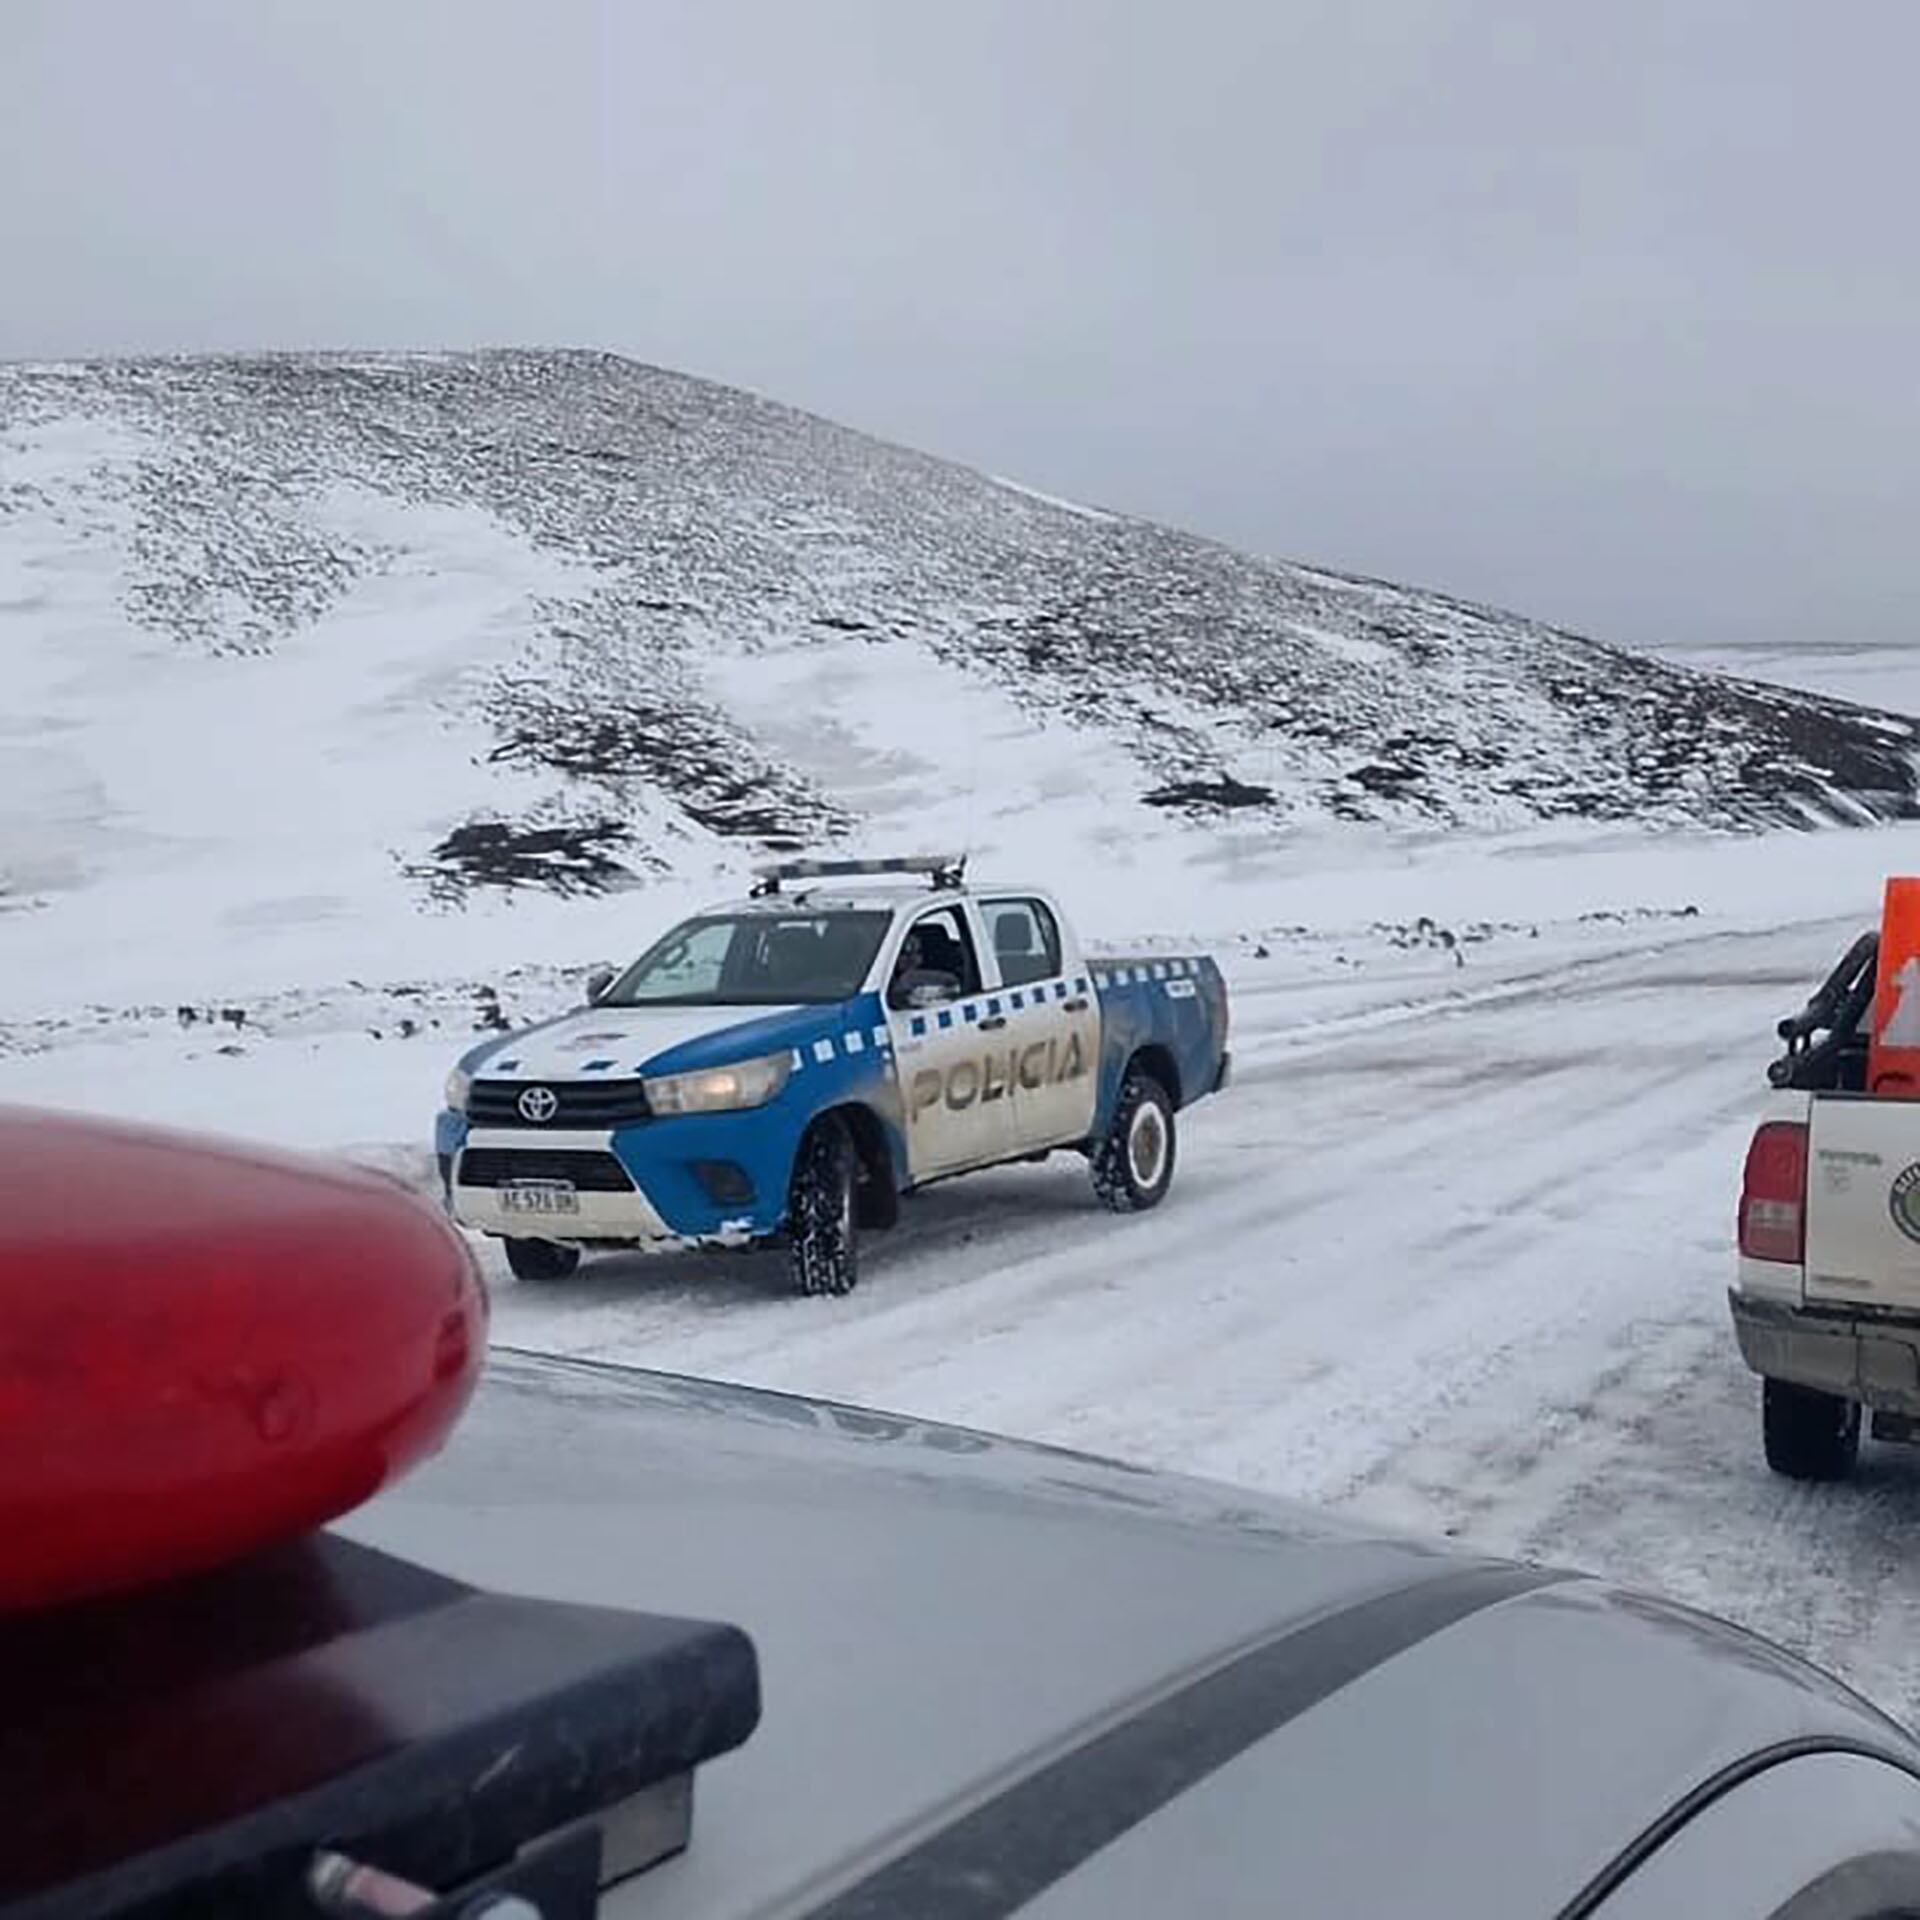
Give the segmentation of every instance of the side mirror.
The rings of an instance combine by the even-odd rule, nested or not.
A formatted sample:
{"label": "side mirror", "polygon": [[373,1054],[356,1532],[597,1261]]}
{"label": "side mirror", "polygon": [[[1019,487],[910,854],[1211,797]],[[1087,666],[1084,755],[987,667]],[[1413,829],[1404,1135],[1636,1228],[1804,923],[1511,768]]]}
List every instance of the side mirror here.
{"label": "side mirror", "polygon": [[906,1005],[912,1010],[925,1010],[950,1004],[960,997],[958,992],[954,987],[941,983],[922,983],[911,988],[906,997]]}
{"label": "side mirror", "polygon": [[586,998],[589,1005],[597,1004],[605,995],[617,977],[616,971],[613,967],[603,964],[592,969],[586,978],[585,987]]}

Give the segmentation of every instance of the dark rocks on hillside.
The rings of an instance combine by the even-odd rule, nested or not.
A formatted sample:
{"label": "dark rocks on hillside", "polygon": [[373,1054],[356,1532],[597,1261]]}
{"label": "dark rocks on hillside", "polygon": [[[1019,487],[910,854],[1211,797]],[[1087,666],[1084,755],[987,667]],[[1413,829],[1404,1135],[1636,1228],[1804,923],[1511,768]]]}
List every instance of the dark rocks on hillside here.
{"label": "dark rocks on hillside", "polygon": [[634,882],[636,875],[609,851],[623,847],[633,838],[627,826],[614,820],[572,826],[530,827],[492,819],[460,825],[433,847],[428,860],[409,869],[438,901],[455,904],[476,889],[537,887],[561,894],[600,894]]}
{"label": "dark rocks on hillside", "polygon": [[1198,813],[1219,812],[1270,806],[1277,798],[1273,789],[1241,781],[1229,774],[1210,780],[1192,780],[1167,784],[1143,795],[1144,804],[1158,808],[1174,808]]}

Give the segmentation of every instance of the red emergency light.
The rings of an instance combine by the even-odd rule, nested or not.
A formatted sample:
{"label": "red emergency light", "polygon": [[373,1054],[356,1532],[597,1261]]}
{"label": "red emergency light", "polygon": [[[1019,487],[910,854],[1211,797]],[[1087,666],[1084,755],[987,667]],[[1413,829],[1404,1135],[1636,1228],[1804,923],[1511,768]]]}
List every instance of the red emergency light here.
{"label": "red emergency light", "polygon": [[76,1117],[0,1107],[0,1612],[15,1612],[151,1584],[239,1559],[348,1513],[441,1444],[470,1396],[485,1354],[486,1297],[465,1244],[434,1208],[382,1176],[270,1152]]}

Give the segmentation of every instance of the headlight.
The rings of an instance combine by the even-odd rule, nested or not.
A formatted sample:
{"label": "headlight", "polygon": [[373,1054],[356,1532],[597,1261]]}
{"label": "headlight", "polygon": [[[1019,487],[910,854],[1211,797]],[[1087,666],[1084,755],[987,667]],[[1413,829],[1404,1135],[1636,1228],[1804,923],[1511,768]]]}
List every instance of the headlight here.
{"label": "headlight", "polygon": [[782,1092],[792,1072],[792,1053],[787,1051],[723,1067],[644,1079],[649,1105],[657,1115],[670,1115],[730,1111],[759,1107]]}
{"label": "headlight", "polygon": [[449,1074],[445,1088],[445,1104],[449,1110],[464,1113],[467,1109],[473,1077],[465,1070],[456,1066]]}

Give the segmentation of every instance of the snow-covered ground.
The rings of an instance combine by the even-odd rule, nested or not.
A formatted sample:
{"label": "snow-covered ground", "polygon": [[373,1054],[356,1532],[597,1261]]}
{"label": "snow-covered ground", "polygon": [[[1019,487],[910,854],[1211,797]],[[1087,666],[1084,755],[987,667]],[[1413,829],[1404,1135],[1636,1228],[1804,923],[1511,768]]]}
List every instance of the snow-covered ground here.
{"label": "snow-covered ground", "polygon": [[[1920,870],[1920,827],[1706,834],[1687,822],[1788,817],[1796,792],[1857,818],[1857,781],[1907,807],[1912,737],[1896,723],[1720,687],[1455,603],[1258,563],[933,464],[671,376],[541,360],[448,370],[449,392],[486,401],[450,452],[433,439],[436,374],[419,362],[123,375],[112,407],[73,369],[16,377],[32,408],[0,440],[0,1100],[78,1106],[356,1154],[421,1180],[442,1077],[475,1030],[542,1016],[700,897],[733,887],[771,807],[884,850],[948,839],[1058,891],[1097,940],[1207,945],[1229,971],[1238,1084],[1189,1116],[1173,1198],[1150,1218],[1104,1216],[1069,1158],[941,1187],[914,1201],[847,1301],[791,1300],[768,1260],[600,1260],[562,1286],[517,1287],[488,1252],[500,1341],[834,1395],[1164,1463],[1651,1584],[1756,1624],[1920,1716],[1920,1594],[1904,1529],[1920,1518],[1920,1454],[1873,1448],[1855,1484],[1809,1490],[1769,1479],[1724,1305],[1734,1191],[1773,1027],[1874,909],[1884,874]],[[478,885],[450,905],[417,872],[438,838],[487,818],[533,835],[598,813],[625,821],[639,885],[596,895]],[[1920,712],[1912,661],[1817,651],[1721,665]],[[1266,789],[1284,805],[1153,806],[1144,790],[1176,775],[1224,793]],[[1190,618],[1210,683],[1188,685],[1155,624]],[[284,437],[255,393],[290,383],[306,407]],[[1067,710],[1081,683],[1114,696],[1095,714]],[[638,730],[608,743],[589,724],[612,713]],[[1360,758],[1391,733],[1405,765]]]}

